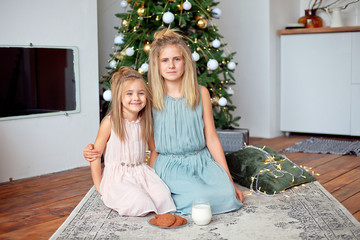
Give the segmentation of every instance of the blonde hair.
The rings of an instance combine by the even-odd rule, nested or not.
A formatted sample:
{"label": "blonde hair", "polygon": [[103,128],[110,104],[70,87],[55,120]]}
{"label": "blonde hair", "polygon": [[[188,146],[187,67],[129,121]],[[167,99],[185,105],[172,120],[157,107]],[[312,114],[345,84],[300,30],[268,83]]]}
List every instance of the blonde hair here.
{"label": "blonde hair", "polygon": [[111,88],[112,94],[111,109],[108,115],[111,117],[113,129],[120,139],[124,141],[127,136],[124,119],[123,112],[122,98],[125,88],[126,83],[138,80],[143,84],[145,91],[146,100],[146,104],[144,108],[138,113],[138,118],[141,118],[141,137],[146,141],[148,141],[153,131],[152,126],[152,109],[151,94],[148,87],[140,73],[129,67],[120,67],[119,72],[114,73],[111,80]]}
{"label": "blonde hair", "polygon": [[183,39],[182,36],[172,29],[164,29],[159,31],[154,34],[154,40],[151,45],[151,49],[149,55],[149,65],[148,80],[151,88],[153,99],[153,107],[157,110],[164,110],[164,95],[166,91],[164,82],[163,78],[160,73],[159,60],[160,53],[163,48],[167,46],[172,45],[176,46],[181,52],[183,56],[185,65],[184,68],[184,73],[182,77],[181,90],[189,106],[194,109],[198,104],[200,100],[200,95],[196,72],[196,67],[195,63],[192,59],[192,55],[190,50]]}

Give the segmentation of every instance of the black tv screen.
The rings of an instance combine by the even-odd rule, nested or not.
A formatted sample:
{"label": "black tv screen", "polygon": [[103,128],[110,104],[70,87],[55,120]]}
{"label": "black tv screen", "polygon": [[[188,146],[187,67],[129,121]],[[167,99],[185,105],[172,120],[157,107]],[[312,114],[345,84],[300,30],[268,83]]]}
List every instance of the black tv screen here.
{"label": "black tv screen", "polygon": [[76,90],[77,82],[75,68],[75,55],[74,48],[58,48],[36,47],[0,47],[0,118],[22,116],[35,114],[52,113],[73,111],[77,109],[77,95]]}

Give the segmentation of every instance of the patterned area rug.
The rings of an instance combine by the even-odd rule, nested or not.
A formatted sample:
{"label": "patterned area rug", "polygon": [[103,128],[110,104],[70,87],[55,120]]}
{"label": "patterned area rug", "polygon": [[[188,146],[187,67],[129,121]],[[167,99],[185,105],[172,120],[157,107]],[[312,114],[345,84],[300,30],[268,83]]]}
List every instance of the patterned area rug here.
{"label": "patterned area rug", "polygon": [[343,141],[326,139],[316,138],[312,138],[299,142],[294,145],[280,151],[285,152],[295,152],[318,153],[322,153],[326,154],[327,153],[341,155],[355,155],[360,156],[360,141]]}
{"label": "patterned area rug", "polygon": [[243,188],[246,199],[244,205],[240,210],[224,214],[214,215],[210,224],[206,226],[198,226],[193,223],[190,216],[186,216],[188,224],[183,227],[175,229],[162,229],[149,225],[148,220],[153,217],[153,213],[145,217],[122,217],[104,205],[94,187],[90,190],[64,223],[53,235],[50,239],[167,239],[276,239],[360,239],[360,223],[332,196],[317,182],[313,182],[288,190],[284,193],[269,197],[261,195],[253,194]]}

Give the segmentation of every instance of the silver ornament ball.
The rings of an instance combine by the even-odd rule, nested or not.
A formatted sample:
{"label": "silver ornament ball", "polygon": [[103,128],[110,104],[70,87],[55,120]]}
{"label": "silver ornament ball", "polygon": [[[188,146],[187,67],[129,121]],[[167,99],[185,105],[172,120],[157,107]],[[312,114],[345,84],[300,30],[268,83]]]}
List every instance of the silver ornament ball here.
{"label": "silver ornament ball", "polygon": [[218,67],[218,62],[214,59],[210,59],[207,64],[207,67],[211,70],[216,70]]}
{"label": "silver ornament ball", "polygon": [[165,23],[169,24],[173,22],[174,20],[174,14],[170,12],[166,12],[163,16],[162,18]]}
{"label": "silver ornament ball", "polygon": [[236,66],[237,65],[233,62],[229,62],[227,65],[227,68],[231,70],[234,70]]}
{"label": "silver ornament ball", "polygon": [[183,9],[186,10],[190,10],[192,6],[190,2],[187,1],[183,3]]}
{"label": "silver ornament ball", "polygon": [[131,47],[129,48],[127,48],[125,52],[127,56],[133,56],[135,52],[133,48]]}
{"label": "silver ornament ball", "polygon": [[216,18],[220,18],[221,14],[222,14],[222,10],[221,9],[216,7],[217,8],[212,9],[213,17]]}
{"label": "silver ornament ball", "polygon": [[227,105],[227,99],[223,97],[221,97],[218,102],[219,105],[222,106],[222,107]]}
{"label": "silver ornament ball", "polygon": [[116,68],[117,63],[115,62],[117,61],[114,60],[110,61],[109,66],[111,68]]}
{"label": "silver ornament ball", "polygon": [[195,62],[199,60],[200,58],[200,56],[195,50],[192,54],[192,58],[194,62],[195,60]]}
{"label": "silver ornament ball", "polygon": [[103,99],[106,101],[110,101],[112,97],[111,90],[107,89],[109,90],[107,90],[103,92]]}

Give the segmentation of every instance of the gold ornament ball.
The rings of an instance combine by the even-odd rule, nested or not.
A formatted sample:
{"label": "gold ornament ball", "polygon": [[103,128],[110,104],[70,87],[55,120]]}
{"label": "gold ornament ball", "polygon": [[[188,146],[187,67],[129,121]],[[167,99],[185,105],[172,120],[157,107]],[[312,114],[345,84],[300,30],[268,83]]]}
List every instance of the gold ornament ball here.
{"label": "gold ornament ball", "polygon": [[140,68],[139,67],[138,71],[142,76],[145,72]]}
{"label": "gold ornament ball", "polygon": [[142,5],[142,7],[138,8],[137,12],[138,16],[143,17],[145,16],[145,9]]}
{"label": "gold ornament ball", "polygon": [[224,83],[225,85],[225,81],[223,80],[219,82],[223,85]]}
{"label": "gold ornament ball", "polygon": [[115,54],[115,58],[120,59],[118,60],[123,60],[124,56],[119,54]]}
{"label": "gold ornament ball", "polygon": [[147,53],[150,51],[151,47],[151,45],[149,41],[147,41],[144,43],[143,50],[146,54]]}
{"label": "gold ornament ball", "polygon": [[197,26],[202,29],[205,29],[208,25],[208,24],[206,19],[199,19],[197,22]]}
{"label": "gold ornament ball", "polygon": [[127,28],[129,26],[129,22],[125,19],[121,21],[123,22],[121,23],[122,27]]}
{"label": "gold ornament ball", "polygon": [[211,97],[211,101],[212,105],[217,106],[218,104],[219,98],[220,97],[216,96],[212,98]]}
{"label": "gold ornament ball", "polygon": [[183,6],[180,4],[177,5],[177,6],[180,11],[184,10],[183,9]]}

